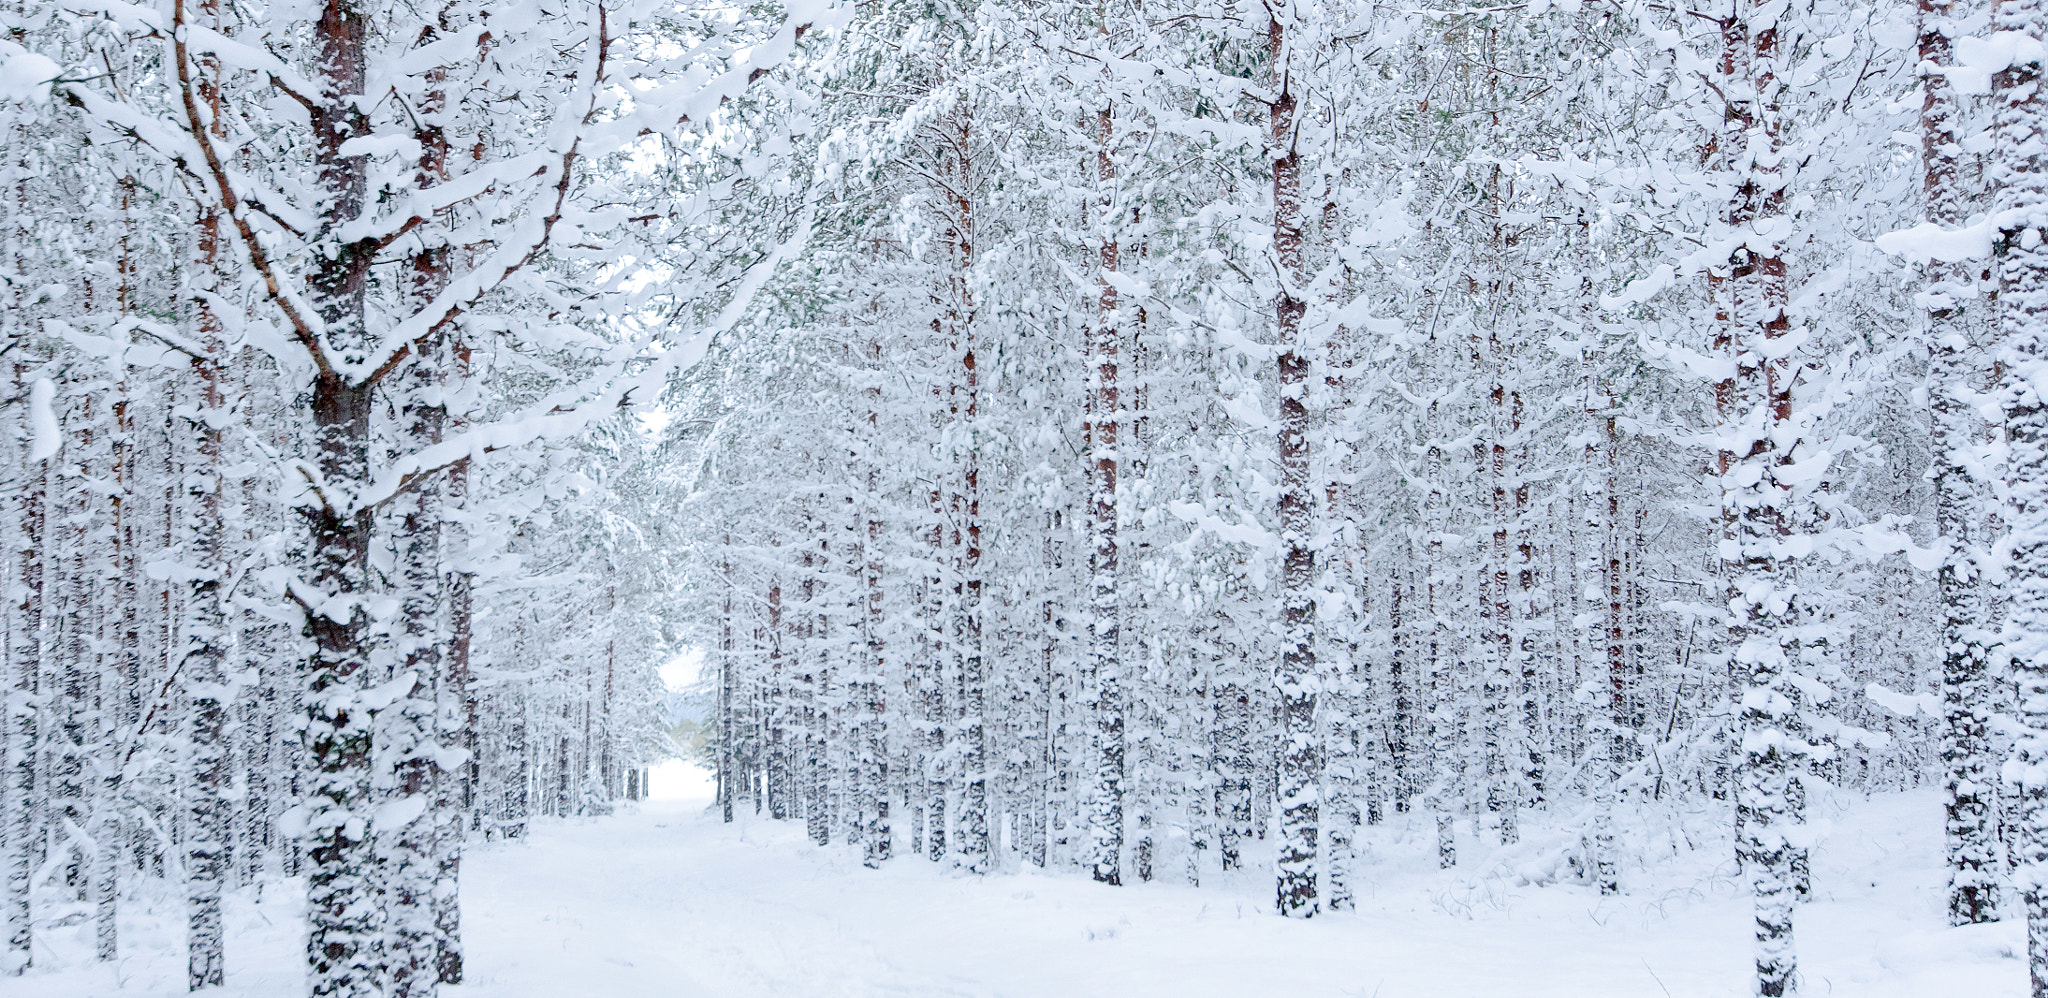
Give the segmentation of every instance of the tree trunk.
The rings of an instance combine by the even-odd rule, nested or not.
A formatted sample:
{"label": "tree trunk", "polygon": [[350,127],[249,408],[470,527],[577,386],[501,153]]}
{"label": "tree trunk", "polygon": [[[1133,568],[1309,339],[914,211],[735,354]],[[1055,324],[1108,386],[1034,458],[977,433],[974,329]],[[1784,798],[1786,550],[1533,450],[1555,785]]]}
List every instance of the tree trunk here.
{"label": "tree trunk", "polygon": [[1296,96],[1290,70],[1286,15],[1269,2],[1268,43],[1277,94],[1269,118],[1274,200],[1273,249],[1283,285],[1274,302],[1280,405],[1278,447],[1283,479],[1280,499],[1281,543],[1285,551],[1282,584],[1283,639],[1274,682],[1281,714],[1279,787],[1280,841],[1276,866],[1276,901],[1280,914],[1306,918],[1317,912],[1319,802],[1322,760],[1315,729],[1319,680],[1316,673],[1313,533],[1316,527],[1309,449],[1310,420],[1306,396],[1310,357],[1302,342],[1307,305],[1299,290],[1304,282],[1301,164],[1296,144]]}
{"label": "tree trunk", "polygon": [[[381,991],[379,942],[384,928],[371,898],[375,860],[369,836],[372,718],[356,692],[368,665],[368,616],[361,600],[370,592],[369,562],[372,516],[353,504],[353,486],[368,482],[373,389],[334,368],[316,374],[310,393],[316,467],[322,481],[338,487],[309,497],[306,561],[323,605],[307,610],[308,627],[315,645],[307,682],[305,742],[312,773],[306,799],[319,803],[307,826],[309,949],[312,994],[317,998],[373,998]],[[369,24],[368,12],[351,4],[330,0],[315,26],[317,73],[327,98],[312,109],[320,187],[325,202],[316,268],[310,281],[328,345],[337,356],[352,356],[369,348],[365,297],[374,250],[365,243],[345,241],[339,232],[359,218],[364,207],[367,157],[342,155],[343,142],[372,130],[363,103]]]}
{"label": "tree trunk", "polygon": [[959,533],[955,543],[954,632],[958,659],[957,696],[960,779],[962,791],[957,817],[957,849],[961,867],[976,874],[989,872],[991,857],[986,731],[987,672],[983,644],[982,536],[978,420],[980,416],[980,374],[976,364],[977,307],[972,280],[976,251],[972,164],[969,157],[973,139],[969,110],[957,107],[944,123],[948,183],[942,200],[948,250],[948,286],[942,310],[950,354],[960,358],[950,390],[952,416],[957,430],[958,487],[951,500],[952,516]]}
{"label": "tree trunk", "polygon": [[1118,584],[1117,488],[1119,415],[1118,372],[1120,342],[1118,289],[1107,277],[1119,267],[1117,175],[1110,147],[1114,137],[1112,109],[1107,105],[1097,112],[1097,222],[1101,227],[1097,311],[1089,330],[1084,363],[1090,376],[1084,432],[1088,457],[1087,530],[1090,544],[1088,634],[1089,712],[1094,720],[1095,748],[1092,772],[1088,864],[1097,883],[1121,884],[1120,856],[1123,844],[1124,713],[1119,640],[1121,608]]}
{"label": "tree trunk", "polygon": [[1445,500],[1442,488],[1446,464],[1440,442],[1436,406],[1430,406],[1424,426],[1431,439],[1425,453],[1424,474],[1429,490],[1424,506],[1422,527],[1426,534],[1424,575],[1425,623],[1429,630],[1426,656],[1428,667],[1426,686],[1430,703],[1428,718],[1430,734],[1427,803],[1436,818],[1438,864],[1441,870],[1456,866],[1455,822],[1461,799],[1457,756],[1460,698],[1449,643],[1450,636],[1444,605],[1451,595],[1442,577],[1444,562],[1443,531],[1437,528],[1437,518]]}
{"label": "tree trunk", "polygon": [[781,584],[778,579],[771,582],[767,596],[768,701],[765,707],[767,728],[766,795],[770,819],[781,820],[788,818],[792,784],[791,745],[792,736],[788,729],[790,709],[789,680],[784,662],[784,628]]}
{"label": "tree trunk", "polygon": [[[861,514],[864,539],[861,551],[863,637],[865,646],[861,681],[858,687],[860,728],[855,751],[858,785],[857,803],[863,864],[872,870],[891,858],[893,851],[893,831],[890,819],[891,790],[887,728],[886,679],[888,665],[884,634],[883,544],[884,534],[879,492],[879,464],[871,461],[865,470],[867,487]],[[878,447],[878,389],[870,389],[867,419],[870,447]],[[880,360],[880,343],[870,343],[870,360]]]}
{"label": "tree trunk", "polygon": [[[1994,680],[1986,672],[1993,645],[1976,557],[1985,539],[1977,536],[1983,514],[1981,492],[1959,453],[1983,438],[1982,422],[1962,395],[1983,381],[1986,362],[1966,303],[1976,297],[1980,266],[1931,262],[1926,290],[1928,335],[1934,362],[1932,445],[1937,530],[1948,552],[1937,574],[1943,623],[1945,727],[1941,753],[1946,769],[1946,839],[1950,877],[1948,911],[1952,926],[1997,919],[1998,851],[1991,800],[1998,780],[1990,736]],[[1952,65],[1952,36],[1959,31],[1951,0],[1920,0],[1918,54],[1922,65],[1938,71],[1922,72],[1922,189],[1927,220],[1950,228],[1964,223],[1971,207],[1963,174],[1958,95],[1943,69]]]}
{"label": "tree trunk", "polygon": [[[734,822],[735,803],[739,795],[740,776],[737,771],[738,703],[737,663],[734,654],[733,622],[735,582],[729,558],[720,564],[721,600],[719,619],[719,732],[717,762],[717,792],[723,823]],[[721,550],[727,552],[732,550],[730,534],[721,539]]]}
{"label": "tree trunk", "polygon": [[[38,459],[32,453],[22,462],[23,480],[15,495],[15,561],[18,577],[8,636],[9,666],[12,681],[6,718],[6,746],[9,784],[6,846],[6,919],[9,931],[4,971],[19,976],[32,965],[32,891],[36,860],[36,802],[40,793],[39,770],[40,665],[44,644],[44,555],[46,539],[44,472],[48,455]],[[15,364],[16,395],[47,400],[49,384],[33,377],[30,364]],[[23,444],[24,450],[35,446],[36,427],[30,425]]]}
{"label": "tree trunk", "polygon": [[[479,824],[478,789],[480,766],[477,738],[480,723],[478,694],[472,685],[471,652],[473,637],[472,582],[466,555],[458,542],[466,536],[459,532],[446,539],[456,557],[444,561],[449,636],[441,695],[440,747],[445,756],[459,758],[456,771],[438,773],[436,787],[436,867],[433,897],[436,950],[435,964],[439,984],[461,984],[464,974],[459,888],[462,853],[467,834]],[[470,471],[465,465],[451,470],[444,499],[448,510],[458,515],[465,511]],[[467,375],[467,349],[457,345],[454,373],[459,378]]]}
{"label": "tree trunk", "polygon": [[[1997,196],[1995,216],[2003,228],[1997,246],[2002,283],[1998,307],[2009,447],[2006,470],[2010,498],[2009,615],[2011,666],[2018,689],[2018,730],[2010,772],[2018,773],[2017,883],[2021,885],[2028,929],[2031,988],[2034,998],[2048,998],[2048,840],[2048,404],[2034,388],[2048,358],[2048,220],[2048,175],[2038,151],[2048,139],[2048,99],[2041,94],[2042,66],[2038,61],[2020,61],[1994,77],[1996,153],[1990,170]],[[2048,10],[2040,0],[2003,0],[1994,16],[1994,28],[2038,40],[2048,31]]]}
{"label": "tree trunk", "polygon": [[1727,332],[1736,365],[1740,405],[1724,412],[1723,437],[1744,434],[1730,477],[1722,478],[1722,505],[1736,535],[1727,598],[1736,615],[1730,638],[1733,668],[1746,689],[1741,697],[1736,850],[1755,902],[1757,993],[1769,998],[1786,994],[1794,987],[1793,913],[1796,849],[1786,834],[1796,830],[1792,782],[1798,747],[1786,682],[1800,655],[1793,559],[1779,549],[1799,519],[1791,508],[1793,487],[1780,478],[1796,446],[1792,386],[1796,371],[1790,350],[1778,344],[1788,335],[1785,191],[1778,164],[1782,148],[1780,49],[1782,10],[1765,19],[1745,2],[1722,23],[1724,83],[1750,98],[1728,101],[1723,142],[1736,158],[1731,164],[1736,185],[1726,219],[1728,231],[1749,237],[1730,257],[1727,282],[1730,304]]}
{"label": "tree trunk", "polygon": [[[200,341],[212,358],[193,365],[200,382],[197,416],[186,429],[192,444],[183,473],[183,519],[190,564],[179,671],[191,696],[191,797],[187,847],[188,947],[188,987],[193,991],[224,985],[223,931],[220,896],[227,871],[231,805],[225,798],[231,787],[226,674],[227,622],[223,604],[221,433],[214,422],[224,410],[217,356],[222,352],[221,321],[204,298],[198,304]],[[205,280],[219,261],[220,220],[217,211],[207,211],[200,220],[199,272]],[[218,89],[211,79],[217,67],[207,66],[209,79],[203,86],[218,119]]]}
{"label": "tree trunk", "polygon": [[[1480,601],[1486,671],[1482,686],[1485,732],[1486,808],[1496,819],[1500,842],[1506,846],[1519,841],[1518,816],[1520,797],[1514,774],[1517,766],[1515,727],[1512,715],[1516,691],[1515,653],[1509,599],[1509,485],[1507,465],[1507,390],[1504,383],[1507,361],[1497,327],[1504,320],[1497,302],[1505,289],[1505,254],[1499,251],[1500,227],[1494,227],[1496,273],[1491,276],[1488,291],[1496,300],[1484,356],[1475,344],[1474,364],[1492,373],[1485,439],[1476,445],[1475,461],[1487,470],[1491,522],[1490,545],[1482,571]],[[1497,213],[1505,208],[1499,194],[1499,166],[1490,169],[1489,200]]]}

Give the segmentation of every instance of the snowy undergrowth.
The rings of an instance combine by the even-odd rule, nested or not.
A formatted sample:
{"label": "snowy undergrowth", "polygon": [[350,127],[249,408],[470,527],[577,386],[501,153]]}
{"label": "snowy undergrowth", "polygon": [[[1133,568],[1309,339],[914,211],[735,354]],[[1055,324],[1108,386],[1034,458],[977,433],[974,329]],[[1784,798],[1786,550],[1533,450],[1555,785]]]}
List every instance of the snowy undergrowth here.
{"label": "snowy undergrowth", "polygon": [[[1018,871],[976,880],[909,857],[870,872],[842,850],[810,847],[798,826],[749,818],[726,827],[695,804],[652,804],[611,818],[538,826],[530,843],[476,850],[466,869],[465,902],[472,980],[449,998],[647,998],[651,996],[1229,996],[1284,995],[1433,996],[1747,996],[1750,922],[1719,814],[1664,811],[1620,824],[1631,849],[1624,896],[1605,898],[1567,876],[1575,832],[1547,829],[1540,813],[1526,816],[1523,844],[1492,848],[1462,822],[1459,869],[1434,870],[1434,825],[1401,815],[1361,837],[1358,910],[1294,923],[1270,915],[1270,880],[1249,872],[1195,888],[1164,882],[1103,889],[1074,874]],[[2026,987],[2019,922],[1950,930],[1944,925],[1938,796],[1925,791],[1816,801],[1814,818],[1827,825],[1814,857],[1814,897],[1797,915],[1805,994],[1901,998],[1940,995],[2018,998]],[[89,925],[46,927],[29,977],[0,982],[0,998],[182,995],[182,913],[173,896],[162,894],[126,913],[119,965],[91,963]],[[272,885],[259,903],[251,891],[230,899],[229,998],[257,998],[300,991],[298,899],[286,885]]]}

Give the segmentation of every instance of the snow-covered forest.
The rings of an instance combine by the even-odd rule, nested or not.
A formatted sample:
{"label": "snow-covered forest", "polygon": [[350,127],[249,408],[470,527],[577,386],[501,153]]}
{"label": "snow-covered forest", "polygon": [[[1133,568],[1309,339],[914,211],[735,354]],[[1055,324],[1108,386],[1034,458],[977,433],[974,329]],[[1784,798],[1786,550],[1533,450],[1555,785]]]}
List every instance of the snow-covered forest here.
{"label": "snow-covered forest", "polygon": [[[2048,998],[2048,174],[2048,0],[1538,0],[1402,6],[1355,0],[441,0],[0,1],[0,503],[6,642],[0,672],[0,990],[174,946],[191,991],[224,987],[240,971],[227,905],[293,897],[303,991],[338,998],[465,993],[464,853],[644,842],[650,766],[689,753],[718,775],[709,825],[786,822],[858,881],[938,869],[954,882],[1051,877],[1105,896],[1154,883],[1260,904],[1286,947],[1310,916],[1354,917],[1398,877],[1465,868],[1595,904],[1652,888],[1679,853],[1719,861],[1752,915],[1713,930],[1750,947],[1737,987],[1770,997],[1800,992],[1800,913],[1833,890],[1822,799],[1917,816],[1945,879],[1925,928],[2023,923],[2033,998]],[[667,690],[659,668],[686,655],[706,664],[698,687]],[[180,932],[122,933],[170,910]]]}

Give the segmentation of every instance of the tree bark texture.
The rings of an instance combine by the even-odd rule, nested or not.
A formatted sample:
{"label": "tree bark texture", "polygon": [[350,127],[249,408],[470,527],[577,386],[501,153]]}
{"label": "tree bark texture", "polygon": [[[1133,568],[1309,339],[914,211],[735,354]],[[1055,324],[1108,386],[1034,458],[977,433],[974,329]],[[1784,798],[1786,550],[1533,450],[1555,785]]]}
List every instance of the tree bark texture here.
{"label": "tree bark texture", "polygon": [[[2018,693],[2018,732],[2006,773],[2018,786],[2015,881],[2022,897],[2027,925],[2031,991],[2034,998],[2048,998],[2048,404],[2034,388],[2048,356],[2048,215],[2048,102],[2038,90],[2043,80],[2041,63],[2022,59],[1994,76],[1994,158],[1990,166],[2000,232],[1996,246],[2001,284],[1998,311],[2008,442],[2009,535],[2007,645]],[[2039,40],[2048,28],[2048,11],[2039,0],[2002,0],[1994,16],[1994,28]]]}
{"label": "tree bark texture", "polygon": [[1284,634],[1274,680],[1281,718],[1279,783],[1280,839],[1276,861],[1276,904],[1281,915],[1307,917],[1317,913],[1319,807],[1322,761],[1316,726],[1319,685],[1315,646],[1315,505],[1310,464],[1308,385],[1311,352],[1302,344],[1307,303],[1302,296],[1304,247],[1301,163],[1296,141],[1297,85],[1288,72],[1290,8],[1269,6],[1268,41],[1277,94],[1270,110],[1269,131],[1273,177],[1273,249],[1283,285],[1274,302],[1280,409],[1278,448],[1283,479],[1280,500],[1281,542],[1284,549],[1282,608]]}

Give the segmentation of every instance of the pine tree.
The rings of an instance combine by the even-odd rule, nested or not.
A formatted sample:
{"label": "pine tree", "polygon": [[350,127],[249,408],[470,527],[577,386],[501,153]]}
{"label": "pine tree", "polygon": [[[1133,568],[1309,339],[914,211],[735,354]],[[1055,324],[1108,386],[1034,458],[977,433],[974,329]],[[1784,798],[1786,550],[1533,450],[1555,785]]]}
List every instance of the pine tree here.
{"label": "pine tree", "polygon": [[1736,616],[1728,638],[1741,694],[1736,850],[1755,903],[1757,991],[1764,996],[1786,995],[1794,986],[1796,966],[1792,935],[1795,848],[1787,833],[1799,820],[1790,799],[1798,744],[1788,680],[1799,660],[1801,607],[1792,571],[1796,556],[1785,540],[1802,526],[1793,505],[1797,485],[1792,471],[1798,439],[1793,383],[1797,370],[1786,342],[1792,331],[1788,306],[1784,222],[1787,180],[1781,159],[1786,139],[1782,104],[1788,83],[1782,61],[1794,27],[1780,14],[1738,4],[1721,20],[1723,85],[1731,88],[1723,137],[1734,182],[1725,220],[1727,230],[1745,237],[1727,263],[1724,337],[1736,371],[1731,403],[1725,411],[1721,445],[1733,455],[1722,476],[1723,516],[1730,526],[1728,604]]}
{"label": "pine tree", "polygon": [[[2042,532],[2048,513],[2048,407],[2031,386],[2048,341],[2048,249],[2042,249],[2044,228],[2048,226],[2048,182],[2034,153],[2048,134],[2048,104],[2038,92],[2041,69],[2037,56],[2023,56],[1998,71],[1994,79],[1996,157],[1988,170],[1995,197],[1999,278],[1998,327],[2008,451],[2005,470],[2010,497],[2007,642],[2018,692],[2018,732],[2009,771],[2018,773],[2019,812],[2016,816],[2019,869],[2015,873],[2025,911],[2032,995],[2048,996],[2048,897],[2038,885],[2041,865],[2048,862],[2048,782],[2041,769],[2048,750],[2048,664],[2048,592],[2040,581],[2048,575],[2048,535]],[[1998,5],[1993,21],[1997,30],[2039,40],[2048,30],[2042,7],[2031,0],[2007,0]]]}
{"label": "pine tree", "polygon": [[[1939,533],[1950,549],[1938,575],[1943,610],[1943,682],[1948,731],[1943,753],[1948,765],[1949,920],[1956,925],[1993,920],[1997,911],[1996,853],[1991,794],[1995,785],[1989,736],[1992,678],[1987,674],[1991,652],[1987,608],[1983,592],[1981,498],[1964,453],[1984,434],[1964,393],[1983,380],[1985,364],[1970,303],[1990,276],[1967,264],[1930,263],[1926,292],[1928,335],[1934,360],[1932,447]],[[1953,65],[1953,36],[1958,33],[1954,2],[1920,2],[1918,52],[1922,65],[1922,187],[1927,221],[1950,228],[1964,223],[1972,206],[1961,142],[1965,109],[1953,83],[1941,69]]]}
{"label": "pine tree", "polygon": [[1280,407],[1279,450],[1282,468],[1281,535],[1285,549],[1282,587],[1286,632],[1274,681],[1279,697],[1282,727],[1280,788],[1281,836],[1276,888],[1279,912],[1305,918],[1317,912],[1319,803],[1317,799],[1322,761],[1315,734],[1318,690],[1314,629],[1315,606],[1309,590],[1314,585],[1316,512],[1310,468],[1307,386],[1310,352],[1302,340],[1307,303],[1298,289],[1304,281],[1302,167],[1298,145],[1295,51],[1302,43],[1298,13],[1293,6],[1268,3],[1266,33],[1272,67],[1272,99],[1269,122],[1273,183],[1273,247],[1282,286],[1274,302]]}

